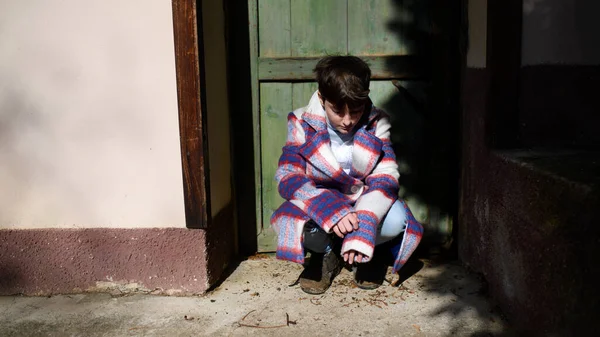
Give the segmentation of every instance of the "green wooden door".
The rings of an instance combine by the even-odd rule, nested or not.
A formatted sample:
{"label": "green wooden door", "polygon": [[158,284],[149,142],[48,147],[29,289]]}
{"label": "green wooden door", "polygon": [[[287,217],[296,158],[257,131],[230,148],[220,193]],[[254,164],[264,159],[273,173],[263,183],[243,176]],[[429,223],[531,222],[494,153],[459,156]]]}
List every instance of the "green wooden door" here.
{"label": "green wooden door", "polygon": [[[417,79],[427,79],[416,56],[411,54],[411,44],[403,38],[403,34],[388,29],[388,23],[402,16],[401,8],[393,4],[398,1],[387,0],[249,0],[250,30],[254,109],[255,163],[256,169],[258,242],[259,252],[275,251],[275,234],[269,223],[270,216],[283,201],[278,194],[274,176],[281,150],[285,142],[287,114],[295,109],[306,105],[311,95],[317,88],[313,80],[312,69],[321,56],[335,54],[350,54],[362,57],[371,65],[374,80],[371,85],[372,99],[376,105],[385,107],[399,92],[390,80],[404,80],[405,85],[419,87]],[[418,199],[406,197],[417,218],[428,226],[444,227],[443,231],[449,234],[449,219],[443,219],[435,224],[428,224],[430,208]],[[409,170],[405,164],[400,163],[402,169]]]}

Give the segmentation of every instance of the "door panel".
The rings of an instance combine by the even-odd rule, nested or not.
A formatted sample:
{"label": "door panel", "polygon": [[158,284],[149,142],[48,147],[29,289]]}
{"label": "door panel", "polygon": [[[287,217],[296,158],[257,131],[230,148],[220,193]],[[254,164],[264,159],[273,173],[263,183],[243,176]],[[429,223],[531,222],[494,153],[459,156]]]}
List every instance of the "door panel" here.
{"label": "door panel", "polygon": [[395,5],[389,0],[348,0],[348,53],[352,55],[374,56],[391,55],[406,55],[406,49],[404,43],[404,37],[396,32],[391,32],[386,24],[399,15]]}
{"label": "door panel", "polygon": [[293,105],[294,109],[306,106],[309,100],[313,94],[318,88],[317,83],[315,82],[303,82],[299,83],[293,83]]}
{"label": "door panel", "polygon": [[258,3],[258,35],[260,40],[259,47],[259,53],[260,57],[287,57],[291,56],[290,23],[290,0],[260,0]]}
{"label": "door panel", "polygon": [[259,228],[258,235],[258,243],[262,250],[273,250],[275,247],[274,232],[270,226],[270,217],[273,212],[284,200],[279,196],[276,182],[274,178],[278,160],[281,153],[281,149],[286,140],[287,132],[287,115],[292,109],[292,103],[290,99],[292,96],[292,83],[262,83],[260,86],[260,99],[263,103],[260,110],[261,136],[261,152],[262,154],[261,163],[263,175],[262,182],[262,223],[266,225]]}
{"label": "door panel", "polygon": [[[422,140],[424,136],[421,132],[425,118],[424,113],[415,106],[404,99],[399,99],[399,89],[390,81],[372,81],[370,87],[371,92],[370,96],[375,106],[383,110],[389,115],[392,126],[391,137],[398,163],[400,176],[400,187],[399,196],[404,198],[417,220],[429,227],[434,226],[442,228],[444,233],[451,233],[445,230],[448,226],[447,218],[440,219],[439,223],[431,223],[432,208],[420,198],[419,193],[415,193],[413,181],[419,176],[419,168],[415,157],[424,156],[419,151],[422,147]],[[398,81],[398,85],[406,88],[417,101],[424,101],[429,84],[424,81]]]}
{"label": "door panel", "polygon": [[371,81],[370,88],[371,93],[369,95],[372,101],[375,106],[383,108],[383,105],[387,102],[396,94],[397,90],[390,80],[386,80]]}
{"label": "door panel", "polygon": [[291,21],[292,57],[297,57],[318,56],[328,54],[346,54],[347,50],[347,0],[291,0]]}

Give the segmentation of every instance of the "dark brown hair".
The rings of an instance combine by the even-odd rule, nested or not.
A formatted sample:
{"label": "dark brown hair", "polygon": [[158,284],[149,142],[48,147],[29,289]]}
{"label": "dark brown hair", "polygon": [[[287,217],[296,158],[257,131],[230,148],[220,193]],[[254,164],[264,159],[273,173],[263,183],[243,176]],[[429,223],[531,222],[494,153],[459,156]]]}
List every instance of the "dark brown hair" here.
{"label": "dark brown hair", "polygon": [[313,70],[316,76],[319,91],[323,100],[330,101],[336,108],[341,109],[347,104],[349,108],[357,107],[368,102],[369,98],[369,90],[371,71],[367,63],[355,56],[328,56],[321,59]]}

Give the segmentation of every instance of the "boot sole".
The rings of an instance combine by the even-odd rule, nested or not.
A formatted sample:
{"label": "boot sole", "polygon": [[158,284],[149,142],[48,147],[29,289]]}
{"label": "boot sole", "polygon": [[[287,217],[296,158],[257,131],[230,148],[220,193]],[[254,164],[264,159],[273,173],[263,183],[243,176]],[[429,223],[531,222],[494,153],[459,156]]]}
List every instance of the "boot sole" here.
{"label": "boot sole", "polygon": [[381,284],[370,282],[360,282],[360,283],[355,280],[353,280],[354,285],[361,289],[366,290],[374,290],[383,285]]}
{"label": "boot sole", "polygon": [[333,272],[328,283],[323,285],[324,286],[319,286],[321,282],[313,280],[302,278],[299,279],[299,283],[301,290],[308,294],[315,295],[319,295],[325,293],[330,287],[334,279],[338,276],[341,271],[341,267],[337,267]]}

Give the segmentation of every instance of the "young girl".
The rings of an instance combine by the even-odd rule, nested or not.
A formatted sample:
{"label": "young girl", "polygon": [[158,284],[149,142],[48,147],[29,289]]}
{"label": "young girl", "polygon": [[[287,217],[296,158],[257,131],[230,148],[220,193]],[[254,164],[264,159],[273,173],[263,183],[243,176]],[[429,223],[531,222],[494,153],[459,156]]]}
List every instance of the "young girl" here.
{"label": "young girl", "polygon": [[355,281],[360,288],[373,289],[380,285],[383,277],[374,277],[374,268],[381,264],[386,253],[394,254],[394,274],[401,268],[416,248],[422,236],[423,228],[414,218],[404,201],[398,199],[398,168],[390,140],[390,122],[384,112],[374,107],[369,97],[371,71],[365,62],[354,56],[330,56],[320,60],[314,70],[318,86],[307,106],[296,110],[288,115],[288,136],[280,158],[276,178],[280,195],[286,200],[271,217],[271,224],[278,234],[277,258],[304,264],[305,251],[311,252],[310,259],[299,278],[301,290],[311,294],[320,294],[326,291],[342,266],[340,259],[351,265],[356,264]]}

